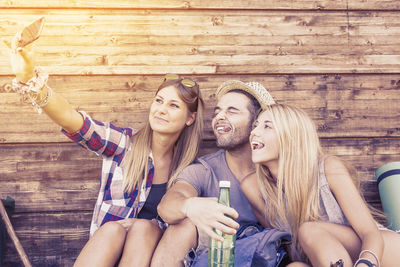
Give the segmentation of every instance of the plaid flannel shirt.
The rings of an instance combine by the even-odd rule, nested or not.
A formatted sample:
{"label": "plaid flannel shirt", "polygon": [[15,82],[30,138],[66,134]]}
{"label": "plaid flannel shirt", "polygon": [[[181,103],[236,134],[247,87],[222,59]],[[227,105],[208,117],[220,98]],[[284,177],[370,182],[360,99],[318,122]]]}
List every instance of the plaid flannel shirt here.
{"label": "plaid flannel shirt", "polygon": [[132,192],[123,192],[123,170],[120,165],[127,150],[128,152],[132,137],[138,132],[129,128],[120,128],[115,126],[110,123],[104,123],[94,120],[84,112],[80,112],[84,118],[84,125],[79,131],[73,134],[69,134],[64,130],[61,131],[77,144],[102,156],[103,160],[99,193],[95,206],[90,229],[90,236],[92,236],[97,229],[105,223],[109,221],[115,221],[124,219],[137,217],[149,194],[153,181],[154,169],[152,155],[149,155],[149,171],[147,176],[143,182],[140,196],[138,201],[135,201],[139,190],[136,186]]}

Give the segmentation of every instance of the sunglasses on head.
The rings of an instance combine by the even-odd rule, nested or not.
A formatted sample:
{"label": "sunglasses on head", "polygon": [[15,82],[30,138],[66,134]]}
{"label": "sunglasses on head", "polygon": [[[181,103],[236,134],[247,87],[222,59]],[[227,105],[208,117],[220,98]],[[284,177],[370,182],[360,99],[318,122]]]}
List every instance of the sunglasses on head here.
{"label": "sunglasses on head", "polygon": [[180,82],[183,86],[191,88],[196,86],[197,84],[196,82],[190,79],[181,77],[177,74],[166,74],[164,78],[164,81],[169,80],[181,80]]}

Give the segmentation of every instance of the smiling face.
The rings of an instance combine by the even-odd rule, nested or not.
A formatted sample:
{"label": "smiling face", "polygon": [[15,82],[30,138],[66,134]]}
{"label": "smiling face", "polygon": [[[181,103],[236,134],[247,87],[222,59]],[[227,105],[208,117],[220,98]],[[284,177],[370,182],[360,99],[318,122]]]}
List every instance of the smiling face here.
{"label": "smiling face", "polygon": [[248,144],[248,139],[251,128],[251,115],[248,107],[250,103],[250,99],[241,93],[231,92],[222,96],[218,102],[214,110],[214,116],[212,120],[212,125],[214,133],[217,139],[217,146],[228,150],[233,149],[245,144]]}
{"label": "smiling face", "polygon": [[250,142],[252,150],[252,161],[255,163],[259,163],[263,165],[270,166],[273,164],[277,165],[279,161],[279,143],[278,136],[272,121],[270,113],[264,110],[258,117],[255,121],[253,125],[253,129],[250,135]]}
{"label": "smiling face", "polygon": [[158,91],[152,103],[150,108],[149,119],[150,125],[153,131],[165,134],[180,134],[184,127],[193,123],[195,119],[195,113],[190,112],[186,103],[182,100],[178,94],[178,90],[173,86],[168,86]]}

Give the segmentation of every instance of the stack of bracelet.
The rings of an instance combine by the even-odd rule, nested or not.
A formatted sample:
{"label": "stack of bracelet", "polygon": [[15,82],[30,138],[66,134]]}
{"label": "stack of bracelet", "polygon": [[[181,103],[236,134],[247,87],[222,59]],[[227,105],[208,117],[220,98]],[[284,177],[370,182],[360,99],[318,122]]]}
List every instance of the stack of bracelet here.
{"label": "stack of bracelet", "polygon": [[[378,258],[375,254],[375,253],[369,250],[362,250],[359,255],[359,259],[356,261],[354,266],[356,267],[358,264],[363,263],[367,265],[369,267],[380,267],[380,263]],[[376,261],[377,264],[376,265],[372,263],[369,259],[365,258],[362,258],[362,256],[364,253],[368,253],[374,257]]]}
{"label": "stack of bracelet", "polygon": [[[12,82],[12,86],[13,90],[23,95],[28,95],[29,98],[37,113],[40,114],[42,113],[42,108],[47,105],[52,95],[52,89],[47,85],[48,75],[42,68],[36,66],[35,71],[35,77],[31,78],[28,82],[24,83],[19,81],[15,78]],[[40,90],[45,87],[47,92],[44,94]]]}

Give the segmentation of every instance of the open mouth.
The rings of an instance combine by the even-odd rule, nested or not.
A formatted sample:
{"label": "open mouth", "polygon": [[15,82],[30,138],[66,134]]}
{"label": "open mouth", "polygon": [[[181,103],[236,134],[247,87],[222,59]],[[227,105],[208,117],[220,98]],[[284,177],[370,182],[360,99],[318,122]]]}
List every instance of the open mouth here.
{"label": "open mouth", "polygon": [[260,142],[256,141],[252,141],[251,144],[252,150],[258,150],[264,148],[264,144]]}
{"label": "open mouth", "polygon": [[231,131],[233,129],[228,125],[216,125],[215,128],[218,133],[226,133]]}

